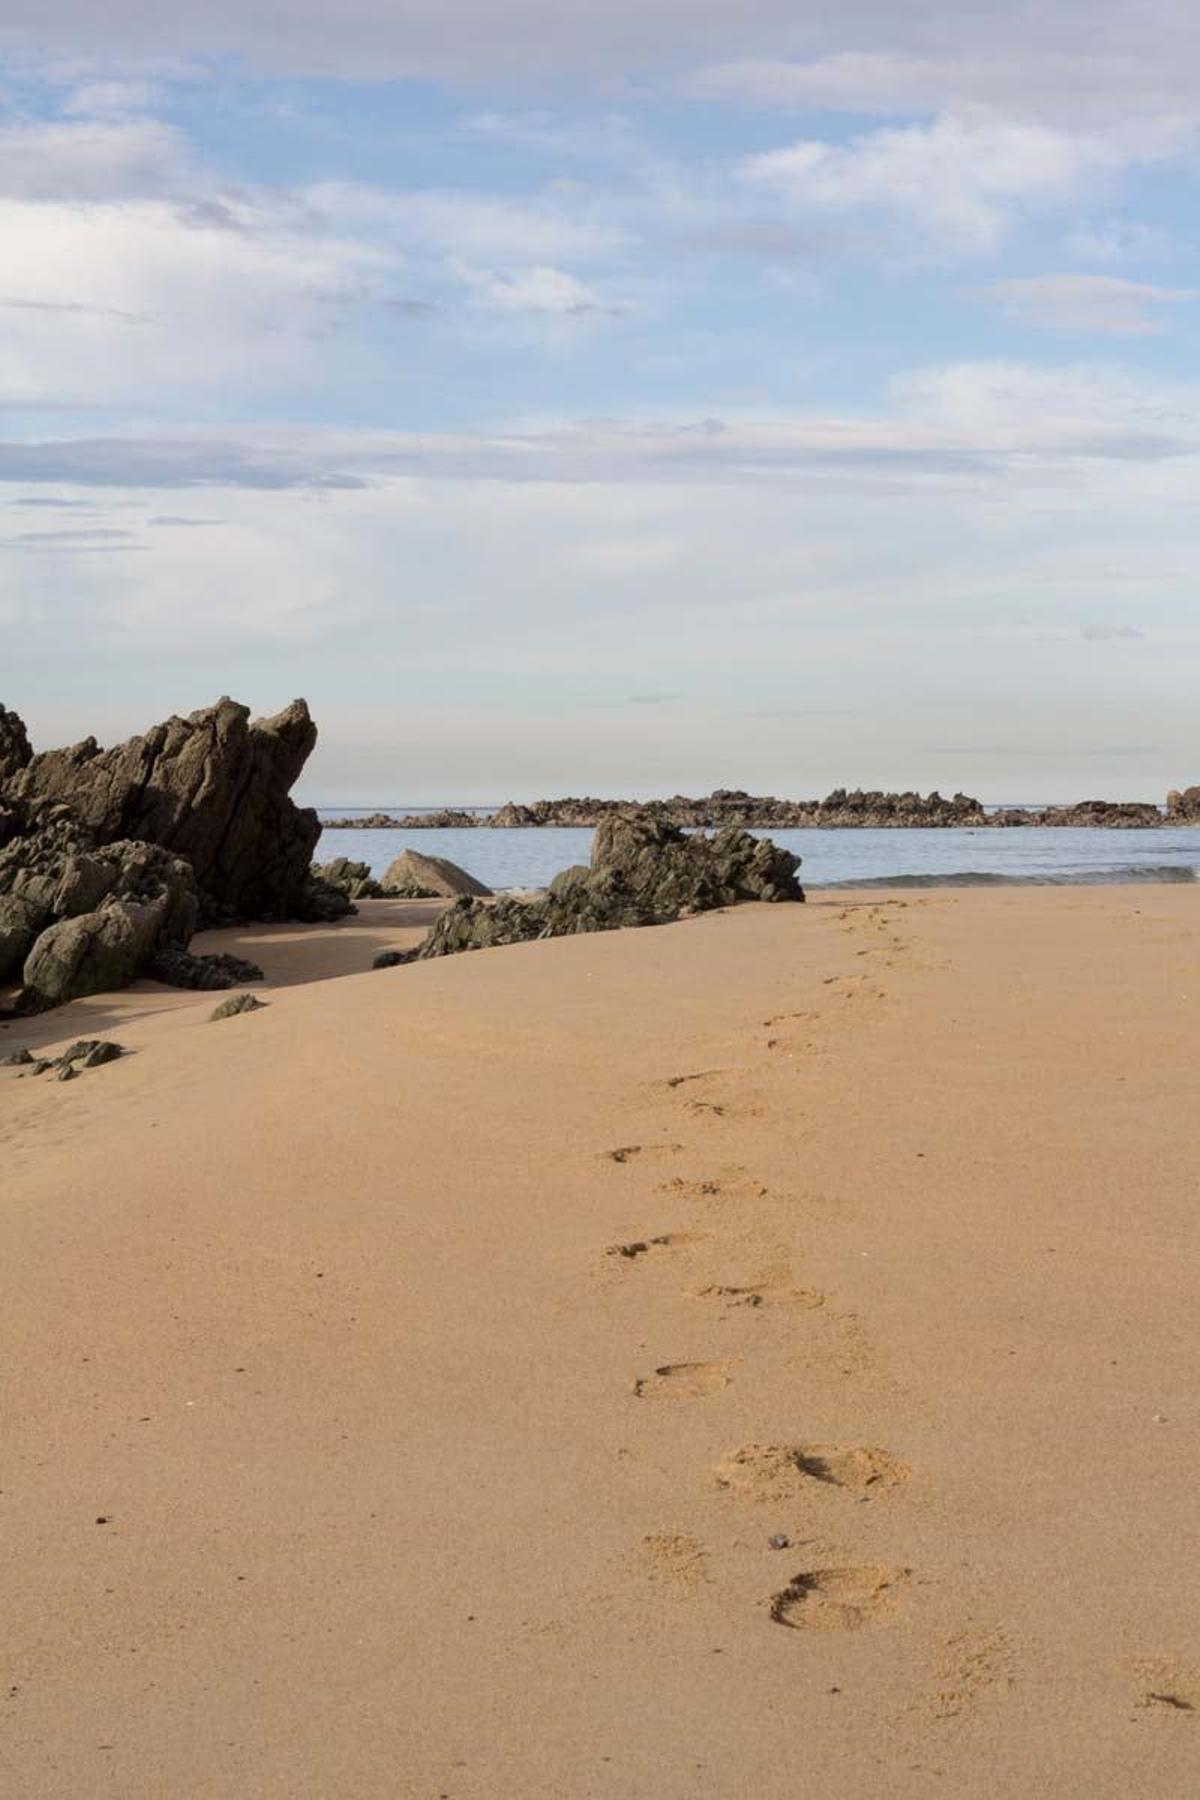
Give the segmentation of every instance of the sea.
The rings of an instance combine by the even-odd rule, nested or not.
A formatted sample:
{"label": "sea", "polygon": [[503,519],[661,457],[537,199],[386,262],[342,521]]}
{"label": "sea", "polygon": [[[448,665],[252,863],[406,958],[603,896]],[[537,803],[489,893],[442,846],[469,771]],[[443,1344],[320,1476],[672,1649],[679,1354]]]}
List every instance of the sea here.
{"label": "sea", "polygon": [[[984,829],[806,829],[759,831],[801,858],[801,880],[807,888],[865,887],[898,888],[1193,881],[1200,878],[1200,828],[1125,829],[1016,827]],[[523,829],[325,829],[315,855],[323,862],[340,855],[367,864],[377,877],[404,848],[448,858],[497,891],[540,889],[565,867],[589,861],[592,830],[550,827]],[[417,814],[437,808],[394,805],[317,809],[323,818],[350,818],[374,813]],[[486,817],[493,807],[461,808]]]}

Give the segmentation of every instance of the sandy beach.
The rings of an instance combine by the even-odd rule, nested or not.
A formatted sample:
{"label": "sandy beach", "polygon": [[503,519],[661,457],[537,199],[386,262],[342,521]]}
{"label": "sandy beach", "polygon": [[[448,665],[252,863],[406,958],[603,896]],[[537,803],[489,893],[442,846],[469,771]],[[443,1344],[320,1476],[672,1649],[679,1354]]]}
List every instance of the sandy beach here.
{"label": "sandy beach", "polygon": [[1200,934],[1192,888],[1176,885],[834,895],[371,972],[377,950],[415,944],[437,906],[377,901],[338,925],[213,933],[192,948],[238,950],[263,964],[265,1011],[210,1024],[217,999],[143,984],[0,1029],[0,1052],[110,1035],[132,1054],[65,1085],[0,1069],[4,1449],[0,1518],[5,1614],[0,1786],[16,1800],[266,1800],[858,1800],[858,1796],[1173,1800],[1195,1791],[1200,1738],[1197,1245]]}

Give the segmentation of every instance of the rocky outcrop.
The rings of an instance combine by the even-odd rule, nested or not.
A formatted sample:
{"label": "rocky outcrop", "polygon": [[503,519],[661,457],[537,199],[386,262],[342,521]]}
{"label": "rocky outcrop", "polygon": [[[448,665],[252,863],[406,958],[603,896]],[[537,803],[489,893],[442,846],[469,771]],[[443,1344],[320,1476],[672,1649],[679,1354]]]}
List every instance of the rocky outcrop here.
{"label": "rocky outcrop", "polygon": [[0,851],[0,982],[22,981],[22,1006],[34,1010],[85,994],[125,985],[142,972],[161,945],[186,945],[196,924],[198,897],[190,865],[154,844],[124,840],[97,846],[64,806],[19,802],[20,830]]}
{"label": "rocky outcrop", "polygon": [[381,878],[380,889],[387,897],[424,898],[490,897],[492,890],[450,860],[421,854],[410,849],[402,852],[390,865]]}
{"label": "rocky outcrop", "polygon": [[373,878],[368,864],[343,857],[337,857],[324,864],[313,864],[310,873],[314,881],[341,892],[354,902],[360,899],[381,897],[382,891],[380,884]]}
{"label": "rocky outcrop", "polygon": [[490,904],[471,898],[460,899],[443,913],[415,953],[418,959],[560,936],[663,923],[692,913],[746,901],[801,901],[805,898],[795,874],[800,860],[769,841],[730,828],[709,837],[689,836],[673,826],[644,819],[614,818],[598,829],[590,867],[575,867],[558,875],[544,895],[525,901],[504,896]]}
{"label": "rocky outcrop", "polygon": [[225,697],[215,705],[182,718],[176,716],[117,747],[103,751],[92,737],[73,747],[32,756],[4,785],[8,799],[69,802],[72,814],[97,844],[136,838],[163,847],[191,864],[211,917],[304,918],[310,915],[309,864],[321,828],[314,811],[297,809],[288,796],[315,743],[317,730],[302,699],[272,718],[251,722],[248,709]]}
{"label": "rocky outcrop", "polygon": [[1076,803],[1070,806],[1029,809],[1002,809],[988,816],[986,823],[992,828],[1035,827],[1128,829],[1159,828],[1166,822],[1159,808],[1152,803],[1119,803],[1096,800]]}
{"label": "rocky outcrop", "polygon": [[246,982],[265,980],[264,971],[256,964],[228,953],[196,954],[174,945],[160,946],[151,958],[144,972],[150,978],[172,987],[197,991],[214,991],[233,988]]}
{"label": "rocky outcrop", "polygon": [[17,714],[0,705],[0,790],[29,763],[33,754],[24,723]]}
{"label": "rocky outcrop", "polygon": [[489,823],[488,819],[474,813],[452,808],[444,808],[415,814],[394,815],[378,812],[363,816],[351,816],[323,821],[323,829],[473,829]]}
{"label": "rocky outcrop", "polygon": [[1200,824],[1200,786],[1191,786],[1181,791],[1173,790],[1167,795],[1167,818],[1169,823],[1179,825]]}

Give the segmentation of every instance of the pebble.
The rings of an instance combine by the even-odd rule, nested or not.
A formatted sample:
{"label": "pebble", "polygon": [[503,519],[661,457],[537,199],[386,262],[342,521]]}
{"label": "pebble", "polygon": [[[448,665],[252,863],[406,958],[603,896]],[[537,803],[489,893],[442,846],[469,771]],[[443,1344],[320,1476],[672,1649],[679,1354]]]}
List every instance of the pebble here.
{"label": "pebble", "polygon": [[779,1550],[788,1548],[790,1544],[790,1539],[786,1534],[778,1533],[771,1536],[769,1540],[769,1544],[772,1549]]}

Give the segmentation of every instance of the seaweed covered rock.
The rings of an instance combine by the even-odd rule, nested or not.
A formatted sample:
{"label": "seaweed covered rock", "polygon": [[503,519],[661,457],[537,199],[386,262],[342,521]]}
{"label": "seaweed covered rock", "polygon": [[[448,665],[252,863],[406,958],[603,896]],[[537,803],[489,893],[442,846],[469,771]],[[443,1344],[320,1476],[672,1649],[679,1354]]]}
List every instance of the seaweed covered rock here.
{"label": "seaweed covered rock", "polygon": [[387,897],[424,898],[490,897],[492,890],[453,862],[445,858],[430,856],[409,849],[399,853],[381,878],[380,889]]}
{"label": "seaweed covered rock", "polygon": [[748,901],[803,901],[804,895],[795,875],[800,860],[772,843],[729,828],[712,837],[692,836],[659,821],[614,816],[597,830],[590,867],[572,867],[557,876],[545,894],[529,901],[503,897],[489,904],[475,898],[461,898],[441,915],[416,952],[419,959],[546,938],[662,923],[693,913]]}

